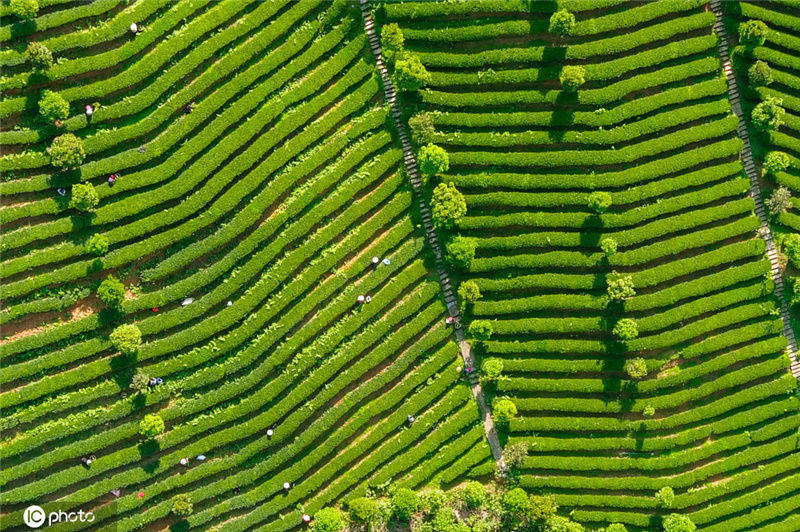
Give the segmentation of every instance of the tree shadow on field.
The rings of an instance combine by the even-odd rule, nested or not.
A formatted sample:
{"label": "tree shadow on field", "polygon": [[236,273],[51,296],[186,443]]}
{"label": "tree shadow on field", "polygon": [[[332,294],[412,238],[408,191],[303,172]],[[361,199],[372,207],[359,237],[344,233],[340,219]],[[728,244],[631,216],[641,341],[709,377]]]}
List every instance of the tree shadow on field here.
{"label": "tree shadow on field", "polygon": [[603,226],[602,218],[598,214],[593,214],[586,217],[581,227],[580,238],[580,243],[581,247],[590,248],[598,248],[601,237],[601,233],[600,230]]}
{"label": "tree shadow on field", "polygon": [[552,114],[548,130],[549,138],[554,142],[561,142],[569,128],[571,127],[574,121],[575,105],[577,102],[577,93],[573,93],[561,90],[556,99],[556,107]]}
{"label": "tree shadow on field", "polygon": [[[144,459],[160,451],[160,445],[158,441],[154,439],[150,439],[140,443],[138,446],[141,458]],[[160,457],[150,462],[145,463],[141,466],[144,471],[149,474],[154,474],[160,465]]]}
{"label": "tree shadow on field", "polygon": [[120,388],[124,389],[129,388],[135,371],[136,355],[125,355],[121,354],[111,358],[110,365],[113,372],[113,379]]}
{"label": "tree shadow on field", "polygon": [[181,519],[181,520],[175,523],[170,526],[170,531],[175,532],[184,532],[189,530],[190,528],[189,522],[185,519]]}

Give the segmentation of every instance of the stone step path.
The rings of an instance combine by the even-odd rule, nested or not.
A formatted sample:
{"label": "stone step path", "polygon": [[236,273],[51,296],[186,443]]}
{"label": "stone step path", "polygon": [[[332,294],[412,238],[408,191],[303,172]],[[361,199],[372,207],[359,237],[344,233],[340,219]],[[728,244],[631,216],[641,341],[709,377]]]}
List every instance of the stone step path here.
{"label": "stone step path", "polygon": [[797,343],[792,326],[784,291],[784,285],[776,248],[772,235],[759,184],[760,172],[753,159],[749,136],[744,117],[737,83],[729,55],[729,43],[724,25],[722,0],[711,0],[710,5],[716,17],[716,21],[713,27],[719,38],[718,47],[728,85],[728,93],[732,108],[739,121],[737,131],[738,135],[743,142],[741,157],[745,171],[751,182],[750,193],[755,202],[755,211],[760,221],[759,234],[766,244],[766,252],[771,264],[771,272],[775,285],[775,293],[780,303],[780,314],[783,321],[783,332],[788,342],[787,350],[791,361],[791,373],[800,380],[800,364]]}
{"label": "stone step path", "polygon": [[[422,218],[426,239],[434,252],[436,269],[449,314],[456,319],[455,336],[458,343],[464,364],[476,368],[475,360],[470,346],[460,325],[459,305],[453,292],[453,288],[443,261],[442,250],[433,224],[430,210],[425,201],[419,171],[413,150],[404,125],[396,91],[383,59],[379,40],[370,10],[368,0],[358,0],[370,48],[375,58],[378,71],[381,77],[385,98],[389,105],[402,147],[404,162]],[[479,407],[487,439],[501,476],[505,476],[508,470],[502,456],[502,447],[477,375],[473,374],[469,379],[471,389]]]}

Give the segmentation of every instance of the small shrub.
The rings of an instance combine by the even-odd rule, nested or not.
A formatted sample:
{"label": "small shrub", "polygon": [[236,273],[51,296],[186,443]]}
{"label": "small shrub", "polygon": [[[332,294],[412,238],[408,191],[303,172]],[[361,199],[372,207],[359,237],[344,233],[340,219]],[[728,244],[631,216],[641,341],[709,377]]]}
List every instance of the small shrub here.
{"label": "small shrub", "polygon": [[48,90],[44,90],[39,101],[39,110],[40,114],[46,121],[51,122],[68,118],[69,114],[69,103],[62,96],[55,92]]}
{"label": "small shrub", "polygon": [[108,251],[109,247],[109,243],[107,238],[103,234],[96,233],[91,236],[87,241],[85,246],[86,252],[96,256],[100,256],[104,254]]}
{"label": "small shrub", "polygon": [[398,90],[405,92],[413,92],[418,90],[430,82],[431,76],[419,59],[416,55],[406,54],[401,58],[396,59],[395,68],[393,79]]}
{"label": "small shrub", "polygon": [[137,352],[141,344],[141,333],[137,326],[130,324],[125,324],[119,326],[113,330],[109,337],[112,344],[117,350],[126,355],[133,354]]}
{"label": "small shrub", "polygon": [[576,24],[574,15],[565,9],[561,9],[561,10],[554,12],[551,16],[549,23],[549,32],[553,34],[564,36],[572,35]]}
{"label": "small shrub", "polygon": [[452,267],[463,270],[468,270],[475,256],[475,251],[477,246],[477,242],[474,238],[457,235],[447,243],[446,248],[445,259]]}
{"label": "small shrub", "polygon": [[468,330],[471,336],[476,339],[482,341],[489,340],[493,332],[493,328],[492,323],[488,320],[474,320],[469,324]]}
{"label": "small shrub", "polygon": [[53,139],[51,145],[47,150],[51,160],[51,164],[55,167],[64,169],[77,167],[84,161],[85,153],[82,141],[72,133],[66,133]]}
{"label": "small shrub", "polygon": [[379,521],[380,517],[380,510],[376,501],[367,497],[359,497],[350,501],[348,506],[351,519],[356,523],[365,525]]}
{"label": "small shrub", "polygon": [[751,85],[758,86],[765,86],[771,84],[773,80],[771,69],[765,61],[757,60],[748,70],[748,78]]}
{"label": "small shrub", "polygon": [[655,415],[656,411],[654,407],[651,405],[646,405],[643,410],[643,415],[647,417],[651,417]]}
{"label": "small shrub", "polygon": [[173,514],[181,518],[185,518],[191,515],[193,511],[193,501],[191,495],[187,493],[181,493],[172,497],[172,506],[171,510]]}
{"label": "small shrub", "polygon": [[755,128],[763,133],[779,129],[783,122],[785,111],[781,106],[783,100],[771,96],[767,96],[764,101],[755,106],[751,113],[752,122]]}
{"label": "small shrub", "polygon": [[394,23],[390,23],[383,26],[382,25],[380,39],[383,56],[390,65],[400,54],[404,48],[404,36],[398,24]]}
{"label": "small shrub", "polygon": [[26,52],[28,59],[37,70],[48,70],[53,64],[53,55],[49,48],[44,44],[40,42],[30,42],[27,48]]}
{"label": "small shrub", "polygon": [[606,528],[606,532],[627,532],[627,529],[623,524],[619,523],[612,523]]}
{"label": "small shrub", "polygon": [[313,532],[339,532],[343,530],[346,524],[344,516],[339,509],[332,507],[325,507],[315,513],[312,528]]}
{"label": "small shrub", "polygon": [[470,481],[465,484],[461,491],[462,496],[464,501],[469,508],[474,509],[482,507],[486,500],[487,495],[487,491],[484,485],[477,481]]}
{"label": "small shrub", "polygon": [[97,290],[98,297],[107,305],[113,307],[119,306],[125,300],[125,288],[123,283],[118,279],[112,275],[111,275],[101,282]]}
{"label": "small shrub", "polygon": [[517,468],[522,466],[526,457],[528,456],[529,446],[526,442],[517,442],[504,447],[502,454],[505,461],[509,468]]}
{"label": "small shrub", "polygon": [[72,186],[72,190],[70,202],[70,207],[74,208],[81,211],[88,212],[94,211],[96,206],[99,204],[99,196],[91,183],[79,183]]}
{"label": "small shrub", "polygon": [[429,143],[431,140],[435,131],[435,127],[431,115],[428,113],[417,113],[409,118],[408,123],[412,139],[417,145],[421,145]]}
{"label": "small shrub", "polygon": [[631,275],[621,274],[613,270],[611,273],[607,274],[606,279],[608,297],[613,301],[621,301],[632,298],[635,294],[635,289],[633,283],[633,279]]}
{"label": "small shrub", "polygon": [[508,516],[518,520],[522,519],[528,512],[529,506],[529,500],[525,491],[521,488],[514,488],[504,494],[501,502],[503,510]]}
{"label": "small shrub", "polygon": [[612,332],[619,340],[625,341],[635,339],[639,333],[637,324],[633,319],[627,318],[623,318],[618,321],[613,328]]}
{"label": "small shrub", "polygon": [[628,375],[632,378],[638,380],[644,378],[647,374],[647,367],[646,362],[642,357],[637,357],[627,361],[625,365],[625,370]]}
{"label": "small shrub", "polygon": [[547,519],[544,528],[545,532],[582,532],[586,529],[582,525],[566,517],[554,515]]}
{"label": "small shrub", "polygon": [[558,506],[554,498],[550,495],[544,496],[531,495],[529,499],[530,517],[536,521],[543,521],[555,515],[558,509]]}
{"label": "small shrub", "polygon": [[600,247],[606,257],[610,257],[616,253],[618,249],[618,245],[616,239],[609,237],[605,237],[600,242]]}
{"label": "small shrub", "polygon": [[11,13],[23,20],[29,20],[35,18],[39,10],[39,5],[38,0],[10,0],[9,6],[10,4]]}
{"label": "small shrub", "polygon": [[452,509],[447,507],[441,508],[434,512],[430,522],[430,529],[422,529],[425,530],[432,530],[436,532],[465,532],[471,529],[468,527],[464,528],[464,523],[460,524],[456,522],[456,518]]}
{"label": "small shrub", "polygon": [[693,532],[696,530],[696,526],[689,517],[682,515],[673,513],[663,518],[662,523],[665,532]]}
{"label": "small shrub", "polygon": [[494,400],[492,409],[493,411],[495,421],[499,424],[503,425],[507,425],[513,417],[515,417],[517,413],[517,408],[513,401],[507,398],[498,398]]}
{"label": "small shrub", "polygon": [[154,414],[146,414],[139,424],[139,434],[146,438],[153,438],[159,434],[163,433],[165,426],[164,422],[160,415]]}
{"label": "small shrub", "polygon": [[749,46],[760,46],[764,43],[769,32],[769,29],[763,21],[759,20],[750,20],[740,23],[738,29],[739,39],[742,44]]}
{"label": "small shrub", "polygon": [[567,65],[562,68],[559,78],[563,90],[569,92],[573,92],[577,91],[579,87],[585,83],[585,69],[581,66],[571,65]]}
{"label": "small shrub", "polygon": [[474,303],[482,297],[478,284],[473,280],[468,280],[461,283],[458,289],[458,294],[462,299],[464,301],[468,303]]}
{"label": "small shrub", "polygon": [[134,374],[129,388],[139,393],[145,393],[149,390],[149,386],[150,376],[145,373],[139,371]]}
{"label": "small shrub", "polygon": [[503,363],[501,359],[493,358],[488,358],[482,362],[481,368],[484,378],[491,381],[497,380],[501,376],[503,369]]}
{"label": "small shrub", "polygon": [[655,497],[659,504],[663,508],[669,508],[673,505],[675,497],[674,490],[670,487],[666,486],[658,490]]}
{"label": "small shrub", "polygon": [[446,505],[447,501],[447,494],[442,490],[438,488],[428,488],[419,492],[420,508],[423,512],[430,514],[435,512]]}
{"label": "small shrub", "polygon": [[596,213],[599,214],[605,213],[612,204],[612,198],[609,193],[601,191],[595,191],[589,195],[587,204],[590,209]]}
{"label": "small shrub", "polygon": [[453,228],[462,217],[466,214],[467,210],[466,201],[463,195],[456,188],[454,184],[451,182],[447,184],[441,183],[434,188],[431,201],[432,215],[434,225],[440,228],[448,229]]}
{"label": "small shrub", "polygon": [[428,176],[433,176],[449,170],[449,158],[447,152],[442,148],[433,144],[428,144],[420,148],[417,156],[421,172]]}
{"label": "small shrub", "polygon": [[406,521],[415,513],[419,510],[420,502],[418,495],[413,491],[407,488],[400,488],[395,491],[391,498],[391,507],[395,516],[402,521]]}
{"label": "small shrub", "polygon": [[785,212],[790,209],[793,205],[791,193],[786,187],[780,186],[771,193],[770,197],[765,202],[768,209],[771,214],[776,215]]}
{"label": "small shrub", "polygon": [[786,171],[790,165],[790,158],[786,153],[775,151],[770,151],[765,157],[763,165],[764,170],[769,174],[774,175],[780,172]]}

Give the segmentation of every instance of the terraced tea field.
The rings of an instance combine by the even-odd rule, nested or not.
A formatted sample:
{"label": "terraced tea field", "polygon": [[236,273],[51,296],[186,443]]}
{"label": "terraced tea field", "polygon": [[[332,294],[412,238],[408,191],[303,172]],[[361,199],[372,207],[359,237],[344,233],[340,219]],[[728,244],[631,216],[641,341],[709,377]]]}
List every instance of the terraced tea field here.
{"label": "terraced tea field", "polygon": [[[469,479],[552,497],[577,531],[620,523],[632,530],[668,529],[667,514],[682,514],[706,530],[800,530],[800,424],[793,331],[781,316],[783,268],[791,305],[794,265],[770,260],[770,226],[757,217],[765,207],[753,193],[714,25],[721,7],[698,0],[432,1],[246,0],[11,0],[0,5],[1,283],[0,331],[0,517],[3,529],[27,530],[28,506],[92,511],[97,519],[69,529],[324,530],[321,509],[384,496],[374,528],[409,527],[395,495],[399,488],[455,487],[464,499],[457,529],[429,523],[431,530],[490,530],[460,487]],[[778,183],[800,195],[799,5],[795,1],[737,2],[723,1],[725,19],[746,118],[761,99],[778,97],[787,111],[781,127],[751,142],[759,168],[768,151],[786,152],[790,164],[761,180],[766,198]],[[452,183],[465,197],[467,211],[451,228],[435,227],[438,183]],[[559,531],[552,518],[534,517],[535,496],[516,522],[507,503],[482,509],[509,530],[523,524]],[[510,398],[518,412],[506,425],[495,407],[501,445],[508,451],[525,443],[525,455],[508,469],[484,405]],[[800,228],[796,197],[770,221],[782,250]],[[445,149],[450,167],[419,185],[417,174],[427,143]],[[430,75],[419,91],[404,90],[395,61],[417,57]],[[740,22],[763,19],[771,31],[758,46],[735,45]],[[375,37],[394,22],[405,36],[404,53],[389,59]],[[756,58],[771,64],[773,83],[748,89],[747,70]],[[457,234],[475,244],[475,258],[456,268],[449,243]],[[576,17],[570,36],[549,32],[552,13],[564,9]],[[472,374],[473,360],[502,359],[501,377]],[[563,89],[564,66],[581,67],[585,80],[575,92]],[[483,297],[448,305],[464,282],[473,280]],[[434,514],[427,501],[413,508],[412,529]],[[667,486],[675,492],[668,505],[654,495]]]}

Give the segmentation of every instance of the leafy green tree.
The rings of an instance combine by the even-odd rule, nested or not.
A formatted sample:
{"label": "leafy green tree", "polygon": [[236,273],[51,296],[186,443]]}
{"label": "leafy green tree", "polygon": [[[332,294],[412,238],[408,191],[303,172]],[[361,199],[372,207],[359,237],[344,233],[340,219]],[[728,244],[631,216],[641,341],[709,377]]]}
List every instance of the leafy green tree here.
{"label": "leafy green tree", "polygon": [[407,521],[415,513],[420,509],[420,501],[417,493],[407,488],[398,488],[391,497],[391,507],[395,516],[402,521]]}
{"label": "leafy green tree", "polygon": [[394,23],[390,23],[382,26],[380,35],[382,52],[385,59],[390,64],[400,55],[404,49],[404,36],[398,24]]}
{"label": "leafy green tree", "polygon": [[554,515],[547,519],[544,528],[545,532],[582,532],[586,529],[582,525],[566,517]]}
{"label": "leafy green tree", "polygon": [[434,188],[432,196],[432,216],[434,225],[440,228],[450,229],[454,227],[462,217],[466,214],[467,210],[466,200],[461,192],[457,190],[454,184],[451,182],[447,184],[441,183]]}
{"label": "leafy green tree", "polygon": [[627,529],[623,524],[619,523],[612,523],[607,527],[605,532],[627,532]]}
{"label": "leafy green tree", "polygon": [[637,357],[627,361],[625,365],[625,370],[628,375],[632,378],[638,380],[644,378],[647,374],[647,367],[646,362],[642,357]]}
{"label": "leafy green tree", "polygon": [[612,198],[609,193],[602,191],[594,191],[588,197],[588,207],[597,214],[601,214],[606,212],[612,204]]}
{"label": "leafy green tree", "polygon": [[492,323],[488,320],[475,320],[470,323],[468,330],[470,335],[478,340],[484,341],[489,340],[493,332],[493,328]]}
{"label": "leafy green tree", "polygon": [[100,284],[97,290],[98,297],[107,305],[111,307],[117,307],[125,300],[125,288],[123,283],[113,275],[111,275],[104,279]]}
{"label": "leafy green tree", "polygon": [[607,258],[617,253],[618,247],[617,241],[613,238],[609,237],[605,237],[600,242],[600,247]]}
{"label": "leafy green tree", "polygon": [[623,318],[618,321],[613,328],[612,333],[619,339],[624,341],[631,340],[637,337],[639,333],[637,324],[633,319],[627,318]]}
{"label": "leafy green tree", "polygon": [[345,518],[343,514],[339,509],[332,507],[325,507],[315,513],[312,528],[313,532],[340,532],[345,528],[346,524]]}
{"label": "leafy green tree", "polygon": [[449,157],[446,151],[442,148],[436,145],[430,143],[421,147],[417,156],[421,172],[428,176],[433,176],[449,170]]}
{"label": "leafy green tree", "polygon": [[554,498],[550,495],[543,496],[531,495],[529,500],[530,516],[533,521],[544,521],[555,515],[558,509],[558,506]]}
{"label": "leafy green tree", "polygon": [[520,521],[525,517],[529,509],[529,500],[527,494],[523,489],[518,487],[510,490],[503,495],[501,502],[504,513],[514,521]]}
{"label": "leafy green tree", "polygon": [[483,375],[486,380],[492,381],[497,380],[501,376],[503,369],[503,363],[501,359],[495,358],[488,358],[482,362],[481,368]]}
{"label": "leafy green tree", "polygon": [[88,253],[98,256],[105,254],[109,248],[109,243],[107,238],[103,234],[95,233],[87,240],[85,248]]}
{"label": "leafy green tree", "polygon": [[416,144],[421,145],[426,144],[430,142],[435,132],[435,128],[432,117],[429,113],[422,112],[415,114],[409,118],[408,123],[410,130],[412,139]]}
{"label": "leafy green tree", "polygon": [[424,513],[431,514],[444,507],[447,503],[447,494],[442,489],[436,488],[427,488],[420,491],[418,494],[420,502],[420,508]]}
{"label": "leafy green tree", "polygon": [[47,121],[52,122],[68,118],[70,106],[68,101],[59,94],[50,90],[44,90],[39,101],[39,111],[41,116]]}
{"label": "leafy green tree", "polygon": [[554,12],[551,16],[549,23],[549,32],[553,34],[564,36],[572,35],[576,23],[574,15],[565,9],[561,9],[561,10]]}
{"label": "leafy green tree", "polygon": [[782,241],[783,250],[795,268],[800,268],[800,234],[794,233],[790,233],[785,235]]}
{"label": "leafy green tree", "polygon": [[406,54],[396,60],[393,80],[399,91],[406,92],[413,92],[418,90],[430,82],[431,76],[417,56],[412,54]]}
{"label": "leafy green tree", "polygon": [[463,487],[461,493],[464,501],[469,508],[474,509],[478,508],[484,505],[487,497],[487,491],[484,485],[477,481],[469,481]]}
{"label": "leafy green tree", "polygon": [[775,151],[770,151],[765,157],[763,165],[764,170],[769,174],[774,175],[780,172],[786,171],[790,165],[790,158],[786,153]]}
{"label": "leafy green tree", "polygon": [[662,523],[665,532],[693,532],[696,530],[696,526],[688,516],[673,513],[663,518]]}
{"label": "leafy green tree", "polygon": [[191,515],[193,511],[193,501],[191,495],[188,493],[180,493],[172,497],[172,513],[178,517],[185,518]]}
{"label": "leafy green tree", "polygon": [[785,111],[782,106],[782,99],[776,98],[768,95],[763,101],[754,107],[751,113],[751,118],[755,128],[763,133],[779,129],[783,122],[785,115]]}
{"label": "leafy green tree", "polygon": [[748,20],[748,21],[740,23],[738,30],[740,42],[745,45],[750,46],[759,46],[765,43],[766,38],[769,33],[769,29],[763,21],[759,20]]}
{"label": "leafy green tree", "polygon": [[643,411],[643,415],[647,417],[651,417],[655,415],[656,411],[654,407],[653,406],[648,404],[644,407]]}
{"label": "leafy green tree", "polygon": [[505,446],[502,453],[503,458],[509,468],[517,468],[522,466],[526,457],[527,457],[530,446],[524,442],[516,442]]}
{"label": "leafy green tree", "polygon": [[458,294],[462,299],[464,301],[468,303],[474,303],[482,297],[478,284],[473,280],[466,280],[461,283],[458,289]]}
{"label": "leafy green tree", "polygon": [[771,69],[765,61],[757,60],[748,70],[748,78],[751,85],[758,86],[765,86],[771,84],[773,80]]}
{"label": "leafy green tree", "polygon": [[37,70],[48,70],[53,64],[53,56],[51,51],[44,43],[38,42],[30,42],[27,47],[26,52],[28,59]]}
{"label": "leafy green tree", "polygon": [[141,333],[137,326],[130,324],[124,324],[115,328],[110,335],[109,338],[113,346],[123,354],[128,355],[136,353],[141,345]]}
{"label": "leafy green tree", "polygon": [[78,183],[72,186],[72,190],[70,202],[71,207],[81,211],[88,212],[94,211],[96,206],[99,204],[99,196],[93,185],[90,183]]}
{"label": "leafy green tree", "polygon": [[477,246],[477,242],[474,238],[457,235],[447,243],[446,248],[445,259],[452,267],[464,270],[468,270],[475,256],[475,251]]}
{"label": "leafy green tree", "polygon": [[443,507],[434,512],[430,522],[430,529],[436,532],[468,532],[471,530],[469,526],[464,523],[458,523],[452,509],[447,507]]}
{"label": "leafy green tree", "polygon": [[66,133],[54,138],[51,144],[47,151],[51,159],[51,164],[55,167],[64,169],[77,167],[84,161],[85,153],[82,141],[72,133]]}
{"label": "leafy green tree", "polygon": [[149,386],[150,376],[144,372],[138,371],[134,374],[129,388],[139,393],[145,393],[149,390]]}
{"label": "leafy green tree", "polygon": [[380,520],[380,512],[378,504],[375,500],[367,497],[358,497],[349,502],[349,513],[353,522],[364,525],[368,525],[376,522]]}
{"label": "leafy green tree", "polygon": [[492,409],[495,421],[499,424],[503,425],[507,425],[513,417],[514,418],[517,414],[517,408],[515,404],[512,400],[502,397],[504,398],[495,398]]}
{"label": "leafy green tree", "polygon": [[635,290],[632,276],[613,271],[606,275],[607,293],[609,298],[613,301],[621,301],[632,298],[635,294]]}
{"label": "leafy green tree", "polygon": [[22,19],[27,20],[34,19],[38,13],[39,9],[39,4],[37,0],[10,0],[9,6],[12,14]]}
{"label": "leafy green tree", "polygon": [[665,486],[657,491],[655,497],[659,504],[663,508],[671,508],[674,502],[675,496],[673,489],[669,486]]}
{"label": "leafy green tree", "polygon": [[164,422],[160,415],[154,414],[146,414],[139,424],[139,434],[146,438],[152,438],[164,432],[165,427]]}
{"label": "leafy green tree", "polygon": [[777,215],[791,209],[793,205],[791,193],[787,187],[780,186],[772,192],[772,193],[765,203],[769,211],[773,215]]}
{"label": "leafy green tree", "polygon": [[566,65],[562,68],[559,79],[563,90],[569,92],[576,92],[580,86],[582,86],[585,82],[585,71],[584,67],[577,65]]}

